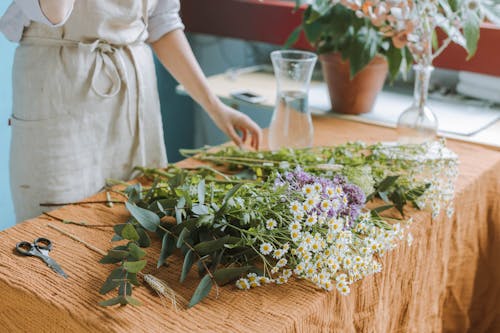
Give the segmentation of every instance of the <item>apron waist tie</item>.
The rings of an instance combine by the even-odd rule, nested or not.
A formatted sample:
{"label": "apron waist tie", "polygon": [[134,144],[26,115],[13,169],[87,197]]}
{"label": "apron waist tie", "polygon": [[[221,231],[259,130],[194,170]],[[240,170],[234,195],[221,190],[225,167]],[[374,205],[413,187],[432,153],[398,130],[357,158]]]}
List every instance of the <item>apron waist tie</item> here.
{"label": "apron waist tie", "polygon": [[[121,52],[116,52],[120,49],[134,45],[139,45],[143,43],[139,43],[120,45],[113,45],[104,40],[98,39],[92,42],[84,42],[65,39],[56,39],[40,37],[30,37],[28,36],[23,38],[20,44],[23,45],[61,46],[77,47],[90,53],[97,52],[95,60],[94,68],[92,73],[91,86],[94,92],[101,97],[108,98],[116,96],[119,92],[126,72],[126,68],[122,57]],[[98,77],[104,73],[110,80],[112,85],[109,91],[102,91],[96,84]]]}
{"label": "apron waist tie", "polygon": [[[117,52],[123,48],[138,45],[145,44],[142,42],[136,42],[131,44],[119,45],[110,44],[107,41],[98,39],[92,42],[86,42],[64,39],[25,36],[19,44],[23,45],[60,46],[76,47],[89,53],[97,52],[93,70],[91,74],[91,89],[99,96],[103,98],[110,98],[114,97],[120,92],[122,85],[122,81],[126,81],[126,67],[122,56],[122,52]],[[97,82],[99,75],[105,74],[112,84],[108,91],[104,91],[98,87]],[[132,134],[132,113],[129,109],[129,129]],[[129,94],[127,92],[127,102],[130,108]]]}

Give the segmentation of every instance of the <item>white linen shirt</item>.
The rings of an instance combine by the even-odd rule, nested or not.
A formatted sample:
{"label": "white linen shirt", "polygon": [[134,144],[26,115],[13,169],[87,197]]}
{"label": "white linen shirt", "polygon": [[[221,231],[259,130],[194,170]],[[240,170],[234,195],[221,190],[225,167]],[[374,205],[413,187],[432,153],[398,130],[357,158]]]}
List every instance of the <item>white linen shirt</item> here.
{"label": "white linen shirt", "polygon": [[[48,20],[42,11],[38,0],[14,0],[5,13],[0,19],[0,31],[5,35],[7,39],[13,42],[18,42],[21,40],[24,28],[29,26],[33,21],[45,24],[54,27],[60,27],[65,23],[71,14],[72,8],[69,12],[66,18],[58,24],[54,24]],[[167,33],[176,29],[184,29],[184,26],[179,15],[180,4],[179,0],[159,0],[157,5],[153,12],[148,19],[148,29],[149,35],[148,42],[155,42]]]}

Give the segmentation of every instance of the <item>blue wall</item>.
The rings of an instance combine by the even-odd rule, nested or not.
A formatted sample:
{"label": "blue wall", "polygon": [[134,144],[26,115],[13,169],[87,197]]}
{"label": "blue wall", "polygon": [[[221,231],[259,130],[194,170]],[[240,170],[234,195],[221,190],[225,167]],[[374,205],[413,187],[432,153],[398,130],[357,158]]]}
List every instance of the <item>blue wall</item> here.
{"label": "blue wall", "polygon": [[[9,42],[1,34],[0,39],[0,230],[4,229],[13,225],[15,220],[11,199],[10,191],[8,167],[8,160],[10,141],[10,128],[8,125],[8,119],[11,113],[12,92],[11,87],[11,72],[14,50],[16,45]],[[3,14],[9,3],[7,0],[0,3],[0,14]]]}

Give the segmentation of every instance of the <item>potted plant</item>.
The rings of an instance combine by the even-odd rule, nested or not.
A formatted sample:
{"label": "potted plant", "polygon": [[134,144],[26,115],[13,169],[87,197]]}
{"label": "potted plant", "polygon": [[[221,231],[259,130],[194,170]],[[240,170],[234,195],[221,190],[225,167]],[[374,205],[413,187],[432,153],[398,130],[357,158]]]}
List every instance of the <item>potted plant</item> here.
{"label": "potted plant", "polygon": [[[412,62],[411,54],[406,46],[401,47],[392,41],[392,37],[384,35],[374,23],[369,18],[361,17],[349,8],[340,4],[333,5],[329,1],[315,0],[308,5],[303,15],[302,23],[292,32],[285,45],[290,46],[296,42],[302,30],[307,39],[315,49],[319,56],[322,66],[324,78],[328,87],[333,110],[340,113],[357,114],[369,112],[372,108],[378,93],[382,88],[388,72],[393,80],[396,77],[401,67],[405,67]],[[297,6],[302,4],[303,0],[296,0]]]}
{"label": "potted plant", "polygon": [[[416,79],[419,88],[426,90],[432,61],[453,41],[466,49],[469,58],[473,56],[477,48],[481,23],[485,18],[493,22],[499,22],[499,0],[400,0],[396,1],[376,0],[309,0],[301,25],[292,32],[286,45],[292,45],[303,30],[306,37],[320,55],[324,73],[329,89],[333,109],[338,112],[351,113],[369,112],[375,99],[374,95],[382,88],[383,79],[365,78],[365,73],[373,71],[368,69],[381,57],[387,61],[390,75],[393,79],[402,67],[407,68],[414,60],[422,71],[422,80]],[[439,42],[436,32],[438,28],[445,33],[445,38]],[[420,105],[425,104],[426,91],[420,91]],[[297,7],[303,4],[305,0],[296,0]],[[347,60],[349,64],[349,78],[346,74]],[[364,90],[370,87],[377,90],[370,92]],[[336,69],[340,61],[343,70]],[[367,80],[374,80],[363,84]]]}

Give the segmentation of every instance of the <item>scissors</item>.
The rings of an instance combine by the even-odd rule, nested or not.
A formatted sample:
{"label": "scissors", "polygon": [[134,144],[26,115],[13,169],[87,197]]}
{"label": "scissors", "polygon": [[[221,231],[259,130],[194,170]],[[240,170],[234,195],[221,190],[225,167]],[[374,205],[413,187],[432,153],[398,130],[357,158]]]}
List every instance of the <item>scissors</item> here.
{"label": "scissors", "polygon": [[52,242],[46,238],[40,237],[35,239],[33,243],[22,241],[16,244],[16,250],[21,254],[27,256],[34,256],[40,258],[53,270],[57,273],[65,278],[68,278],[67,274],[66,274],[55,260],[49,257],[49,253],[52,249]]}

